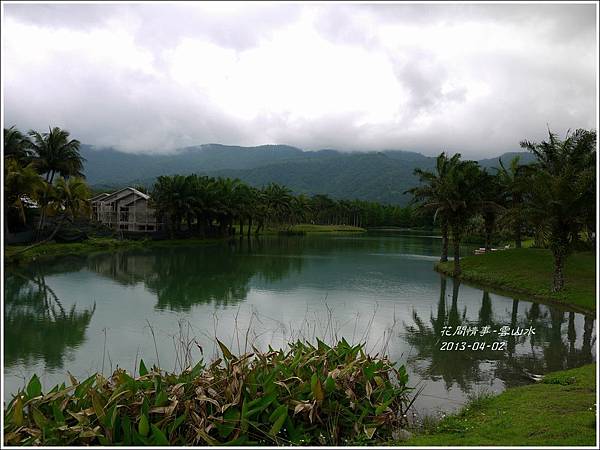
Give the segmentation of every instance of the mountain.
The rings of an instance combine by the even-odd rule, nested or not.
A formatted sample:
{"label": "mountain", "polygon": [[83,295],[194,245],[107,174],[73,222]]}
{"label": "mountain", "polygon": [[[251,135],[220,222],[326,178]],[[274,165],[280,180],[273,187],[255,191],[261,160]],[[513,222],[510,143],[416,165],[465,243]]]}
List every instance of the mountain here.
{"label": "mountain", "polygon": [[[413,172],[415,168],[432,169],[436,159],[414,152],[391,150],[377,152],[345,153],[333,150],[307,151],[284,145],[266,145],[255,147],[228,146],[219,144],[207,144],[181,149],[171,154],[154,155],[150,154],[129,154],[110,149],[98,149],[82,144],[81,152],[86,159],[84,170],[89,184],[95,188],[115,188],[130,184],[140,184],[151,186],[158,175],[185,174],[193,173],[238,178],[254,186],[263,186],[272,181],[287,186],[297,194],[304,193],[308,195],[327,194],[334,198],[358,199],[405,205],[411,197],[402,193],[419,183]],[[532,156],[527,153],[506,153],[500,157],[506,164],[514,155],[521,155],[521,163],[528,163]],[[482,167],[498,167],[498,158],[480,160]]]}

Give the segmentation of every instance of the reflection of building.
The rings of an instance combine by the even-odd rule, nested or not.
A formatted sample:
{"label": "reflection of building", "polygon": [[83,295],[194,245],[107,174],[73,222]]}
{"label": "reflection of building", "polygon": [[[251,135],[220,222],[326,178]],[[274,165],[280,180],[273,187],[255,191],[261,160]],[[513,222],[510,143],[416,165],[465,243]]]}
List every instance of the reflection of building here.
{"label": "reflection of building", "polygon": [[90,199],[94,218],[100,222],[114,229],[125,231],[134,231],[151,232],[159,230],[161,225],[158,220],[156,214],[155,209],[149,206],[150,196],[139,191],[131,187],[127,187],[110,194],[106,193],[100,194]]}

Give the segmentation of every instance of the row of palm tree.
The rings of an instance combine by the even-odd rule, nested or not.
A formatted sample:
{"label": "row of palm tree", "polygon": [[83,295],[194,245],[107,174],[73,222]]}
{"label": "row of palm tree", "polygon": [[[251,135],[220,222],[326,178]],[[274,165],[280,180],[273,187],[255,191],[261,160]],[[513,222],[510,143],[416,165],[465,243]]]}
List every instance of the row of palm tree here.
{"label": "row of palm tree", "polygon": [[420,212],[433,213],[441,229],[443,243],[440,261],[448,261],[448,240],[452,239],[454,250],[454,275],[460,275],[460,245],[464,235],[475,217],[482,218],[484,225],[486,251],[491,250],[492,236],[499,224],[510,232],[516,247],[521,247],[523,233],[527,232],[534,236],[537,244],[546,246],[551,250],[554,258],[553,291],[561,291],[564,286],[564,266],[567,255],[571,252],[582,233],[586,234],[590,243],[595,246],[596,131],[579,129],[572,133],[568,132],[563,140],[549,130],[548,141],[537,142],[522,141],[520,146],[534,153],[535,162],[522,166],[516,156],[507,168],[501,160],[494,173],[482,168],[474,161],[462,160],[460,153],[450,157],[444,153],[439,154],[434,171],[414,170],[422,183],[409,191]]}
{"label": "row of palm tree", "polygon": [[239,225],[239,234],[261,233],[267,225],[285,229],[300,223],[331,225],[374,226],[391,225],[410,227],[421,225],[427,222],[427,218],[414,216],[412,208],[404,208],[394,205],[382,205],[378,203],[356,200],[336,200],[321,194],[310,197],[303,194],[295,195],[286,187],[273,182],[262,188],[253,187],[237,179],[192,175],[159,176],[151,192],[152,202],[158,213],[166,223],[172,235],[182,230],[184,224],[187,230],[202,236],[214,234],[226,235],[235,233],[234,224]]}
{"label": "row of palm tree", "polygon": [[5,221],[5,229],[7,233],[26,225],[28,220],[27,203],[38,203],[40,216],[37,223],[36,238],[44,237],[48,218],[52,217],[53,231],[42,240],[44,242],[53,238],[64,223],[89,214],[89,202],[90,192],[82,174],[84,158],[79,153],[80,144],[78,140],[71,139],[68,131],[55,127],[44,133],[32,130],[25,134],[14,127],[4,129]]}

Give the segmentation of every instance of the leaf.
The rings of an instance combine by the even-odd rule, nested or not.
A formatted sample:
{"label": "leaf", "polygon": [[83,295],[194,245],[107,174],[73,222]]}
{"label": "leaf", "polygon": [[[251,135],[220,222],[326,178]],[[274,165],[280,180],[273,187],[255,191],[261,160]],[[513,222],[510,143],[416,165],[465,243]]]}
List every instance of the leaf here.
{"label": "leaf", "polygon": [[140,417],[140,420],[138,426],[138,431],[140,435],[144,436],[144,437],[148,435],[150,428],[149,430],[149,425],[147,416],[145,414]]}
{"label": "leaf", "polygon": [[374,434],[376,430],[376,427],[366,427],[365,425],[364,429],[365,433],[369,439],[372,439]]}
{"label": "leaf", "polygon": [[139,370],[139,372],[140,376],[144,376],[148,374],[148,369],[147,369],[143,360],[144,359],[140,359]]}
{"label": "leaf", "polygon": [[367,398],[369,398],[370,399],[373,389],[369,381],[367,381],[365,385],[365,387]]}
{"label": "leaf", "polygon": [[32,413],[35,424],[41,429],[42,429],[46,426],[47,422],[48,422],[46,418],[36,407],[32,407]]}
{"label": "leaf", "polygon": [[286,413],[287,413],[287,406],[285,405],[281,405],[275,409],[272,413],[269,418],[270,423],[274,423],[281,414]]}
{"label": "leaf", "polygon": [[23,423],[23,404],[22,397],[19,395],[15,401],[13,405],[13,416],[12,414],[13,423],[18,427],[20,427]]}
{"label": "leaf", "polygon": [[330,376],[328,376],[325,382],[325,389],[326,393],[330,393],[335,390],[335,383],[334,379]]}
{"label": "leaf", "polygon": [[92,399],[92,403],[94,411],[99,420],[102,420],[105,416],[106,414],[99,395],[95,390],[91,390],[90,393]]}
{"label": "leaf", "polygon": [[159,445],[169,445],[169,442],[164,433],[157,427],[153,424],[151,426],[153,439],[153,443]]}
{"label": "leaf", "polygon": [[30,380],[26,388],[26,390],[27,394],[30,399],[41,395],[42,389],[41,383],[38,377],[34,374]]}
{"label": "leaf", "polygon": [[58,405],[58,401],[54,401],[52,404],[53,414],[54,418],[57,423],[63,423],[66,421],[65,420],[64,416],[60,407],[60,405]]}
{"label": "leaf", "polygon": [[240,411],[236,408],[228,408],[225,412],[223,416],[223,424],[219,424],[217,427],[219,434],[222,438],[226,438],[232,433],[236,426],[240,418]]}
{"label": "leaf", "polygon": [[320,381],[316,373],[314,373],[311,378],[311,390],[315,399],[318,403],[322,402],[324,399],[324,394],[322,386]]}
{"label": "leaf", "polygon": [[219,346],[222,352],[224,357],[226,360],[230,360],[234,359],[234,357],[232,353],[230,351],[220,340],[216,339]]}
{"label": "leaf", "polygon": [[275,412],[280,411],[274,423],[269,432],[270,436],[275,436],[279,432],[285,421],[288,416],[288,411],[287,406],[283,405],[276,409]]}
{"label": "leaf", "polygon": [[155,406],[164,406],[167,402],[168,404],[168,397],[167,393],[163,390],[161,390],[158,394],[155,399]]}

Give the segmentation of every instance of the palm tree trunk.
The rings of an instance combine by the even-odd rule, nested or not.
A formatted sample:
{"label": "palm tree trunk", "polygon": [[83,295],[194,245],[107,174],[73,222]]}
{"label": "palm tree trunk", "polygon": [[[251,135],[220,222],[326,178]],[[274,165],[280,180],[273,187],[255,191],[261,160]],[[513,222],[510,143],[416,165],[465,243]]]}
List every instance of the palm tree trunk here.
{"label": "palm tree trunk", "polygon": [[55,229],[49,237],[41,241],[35,243],[15,253],[16,254],[14,255],[23,253],[44,243],[51,241],[57,233],[63,224],[64,222],[64,217],[63,217],[56,227]]}
{"label": "palm tree trunk", "polygon": [[440,259],[440,262],[447,262],[448,260],[448,247],[449,243],[448,232],[449,234],[448,227],[448,223],[445,219],[442,223],[442,229],[441,227],[442,235],[442,251]]}
{"label": "palm tree trunk", "polygon": [[553,281],[553,285],[552,292],[558,292],[562,290],[564,286],[564,272],[565,252],[563,248],[559,247],[553,249],[554,262]]}
{"label": "palm tree trunk", "polygon": [[494,227],[494,217],[490,215],[486,215],[484,219],[485,223],[484,228],[485,226],[485,251],[487,252],[491,251],[491,245],[492,235]]}
{"label": "palm tree trunk", "polygon": [[520,248],[522,247],[521,228],[521,223],[519,222],[518,221],[515,227],[515,244],[516,248]]}
{"label": "palm tree trunk", "polygon": [[461,236],[460,232],[456,227],[452,227],[452,235],[454,251],[454,270],[453,275],[458,277],[461,273],[460,258],[460,244]]}

